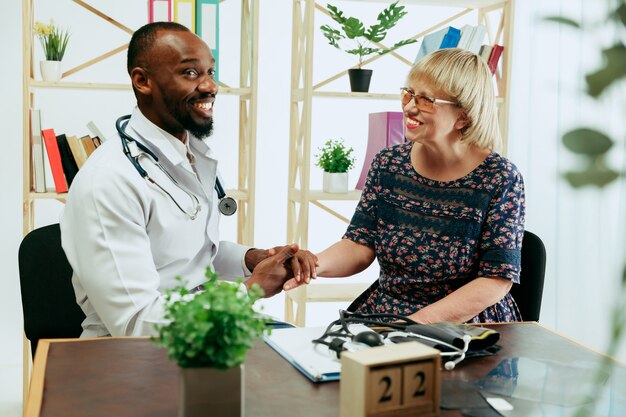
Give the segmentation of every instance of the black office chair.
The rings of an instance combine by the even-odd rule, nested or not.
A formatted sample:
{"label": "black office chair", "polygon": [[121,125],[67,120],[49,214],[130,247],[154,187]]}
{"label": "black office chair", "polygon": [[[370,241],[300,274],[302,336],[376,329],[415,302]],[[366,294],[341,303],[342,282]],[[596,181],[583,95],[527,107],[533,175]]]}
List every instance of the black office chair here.
{"label": "black office chair", "polygon": [[520,284],[513,284],[510,293],[517,304],[523,321],[538,321],[540,316],[546,264],[546,252],[544,244],[538,236],[529,231],[525,231],[522,244],[521,261]]}
{"label": "black office chair", "polygon": [[71,281],[72,269],[61,246],[61,237],[59,223],[32,230],[23,240],[20,245],[18,255],[21,290],[25,333],[31,344],[31,350],[34,357],[38,341],[43,338],[68,338],[79,337],[82,331],[81,324],[85,317],[83,312],[76,302],[75,295]]}

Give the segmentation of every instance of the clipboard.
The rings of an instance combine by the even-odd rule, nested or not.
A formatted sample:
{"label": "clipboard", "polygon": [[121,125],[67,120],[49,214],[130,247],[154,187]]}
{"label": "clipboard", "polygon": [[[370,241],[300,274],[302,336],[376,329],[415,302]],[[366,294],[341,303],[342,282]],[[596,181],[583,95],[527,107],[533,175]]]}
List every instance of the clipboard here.
{"label": "clipboard", "polygon": [[[313,339],[317,339],[325,333],[327,326],[321,327],[274,329],[270,335],[263,338],[265,342],[280,355],[313,382],[318,383],[323,382],[336,381],[340,379],[341,369],[341,363],[335,352],[330,350],[326,345],[312,343]],[[350,324],[349,329],[354,335],[363,331],[372,331],[367,326],[360,324]]]}
{"label": "clipboard", "polygon": [[287,361],[297,369],[311,381],[317,383],[340,380],[341,365],[334,352],[330,351],[327,346],[318,344],[313,344],[312,340],[322,336],[327,327],[311,327],[309,328],[292,328],[276,329],[272,331],[271,335],[264,337],[264,341],[273,349]]}

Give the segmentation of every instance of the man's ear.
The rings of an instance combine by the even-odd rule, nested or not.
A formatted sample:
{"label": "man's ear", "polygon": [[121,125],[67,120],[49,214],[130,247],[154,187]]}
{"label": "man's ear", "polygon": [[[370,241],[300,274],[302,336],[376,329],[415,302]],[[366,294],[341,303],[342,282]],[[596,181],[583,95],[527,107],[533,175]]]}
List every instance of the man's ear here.
{"label": "man's ear", "polygon": [[459,115],[455,124],[455,128],[458,130],[464,130],[470,126],[471,124],[471,119],[467,114],[465,110],[464,109],[459,112]]}
{"label": "man's ear", "polygon": [[130,74],[131,80],[134,90],[141,94],[146,96],[151,95],[152,91],[151,84],[152,84],[145,69],[140,67],[136,67],[132,69]]}

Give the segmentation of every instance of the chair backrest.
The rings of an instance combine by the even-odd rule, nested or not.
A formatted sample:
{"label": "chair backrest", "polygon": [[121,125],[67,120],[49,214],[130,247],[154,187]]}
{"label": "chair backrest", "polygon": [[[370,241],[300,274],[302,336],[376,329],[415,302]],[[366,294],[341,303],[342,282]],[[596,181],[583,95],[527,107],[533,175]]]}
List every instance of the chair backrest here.
{"label": "chair backrest", "polygon": [[513,284],[510,292],[517,304],[524,321],[539,321],[544,283],[546,263],[546,252],[544,244],[538,236],[525,230],[522,244],[521,257],[521,261],[520,284]]}
{"label": "chair backrest", "polygon": [[82,331],[81,324],[85,317],[83,312],[76,302],[75,294],[71,281],[72,269],[61,246],[61,236],[59,223],[32,230],[22,241],[19,248],[18,256],[25,335],[31,342],[31,349],[34,356],[38,340],[44,338],[66,338],[79,337]]}

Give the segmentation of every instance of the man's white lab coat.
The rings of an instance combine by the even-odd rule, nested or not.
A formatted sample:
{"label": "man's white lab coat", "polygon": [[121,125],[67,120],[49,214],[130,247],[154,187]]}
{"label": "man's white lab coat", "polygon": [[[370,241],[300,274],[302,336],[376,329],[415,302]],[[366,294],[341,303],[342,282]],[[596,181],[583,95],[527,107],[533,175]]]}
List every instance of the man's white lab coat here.
{"label": "man's white lab coat", "polygon": [[[219,212],[217,208],[217,195],[214,189],[218,162],[211,157],[211,151],[203,141],[189,135],[189,150],[195,157],[195,169],[177,147],[183,143],[148,121],[136,107],[126,128],[126,133],[140,141],[156,154],[162,167],[187,191],[197,197],[201,208],[195,220],[180,210],[165,192],[142,178],[124,154],[119,138],[115,137],[104,143],[92,154],[73,181],[61,220],[62,246],[74,271],[73,283],[78,303],[86,314],[82,337],[155,334],[154,324],[163,323],[164,290],[177,286],[175,278],[179,276],[185,278],[187,289],[204,283],[206,267],[210,265],[225,279],[243,277],[247,272],[243,260],[248,247],[219,240]],[[166,190],[187,213],[193,213],[196,203],[167,176],[146,154],[138,158],[142,166],[157,183]]]}

